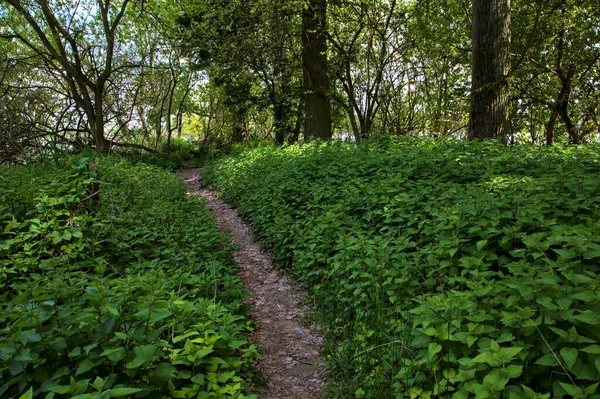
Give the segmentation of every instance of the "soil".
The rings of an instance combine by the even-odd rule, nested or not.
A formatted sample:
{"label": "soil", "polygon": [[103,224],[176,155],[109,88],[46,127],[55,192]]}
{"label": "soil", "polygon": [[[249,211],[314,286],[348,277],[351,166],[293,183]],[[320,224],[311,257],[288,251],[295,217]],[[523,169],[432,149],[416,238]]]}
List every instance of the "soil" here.
{"label": "soil", "polygon": [[309,307],[298,304],[305,295],[295,282],[289,277],[278,273],[269,256],[261,251],[259,245],[254,238],[250,227],[241,220],[236,211],[218,197],[214,191],[202,188],[199,169],[182,170],[179,176],[189,184],[188,194],[199,196],[206,200],[208,209],[215,215],[220,229],[230,235],[238,250],[233,254],[245,289],[251,294],[247,302],[253,307],[249,314],[257,321],[257,327],[252,336],[253,341],[257,344],[263,357],[258,368],[268,380],[266,387],[259,392],[259,399],[305,399],[318,398],[323,382],[323,365],[320,359],[318,350],[323,338],[314,326],[309,327],[301,323],[300,317]]}

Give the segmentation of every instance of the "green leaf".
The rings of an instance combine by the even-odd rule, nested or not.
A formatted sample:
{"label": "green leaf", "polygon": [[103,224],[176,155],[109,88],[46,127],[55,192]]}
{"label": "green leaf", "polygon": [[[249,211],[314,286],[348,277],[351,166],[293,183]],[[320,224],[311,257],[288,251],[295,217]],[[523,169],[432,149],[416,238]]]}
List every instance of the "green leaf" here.
{"label": "green leaf", "polygon": [[129,339],[129,336],[126,334],[122,332],[114,332],[115,336],[124,341]]}
{"label": "green leaf", "polygon": [[562,338],[566,340],[570,339],[568,337],[569,334],[565,331],[561,329],[553,327],[549,327],[550,329]]}
{"label": "green leaf", "polygon": [[575,251],[567,249],[553,249],[553,251],[560,255],[560,257],[567,259],[571,259],[575,257],[576,255]]}
{"label": "green leaf", "polygon": [[126,351],[125,349],[121,347],[116,347],[118,348],[109,348],[104,350],[100,355],[100,356],[104,356],[106,357],[113,362],[117,362],[120,361],[126,357]]}
{"label": "green leaf", "polygon": [[478,384],[474,384],[473,383],[472,388],[475,394],[475,397],[478,398],[485,399],[491,396],[492,396],[492,391],[491,393],[490,388],[485,385]]}
{"label": "green leaf", "polygon": [[507,348],[502,348],[498,351],[497,355],[498,355],[497,359],[502,363],[506,363],[510,362],[513,358],[523,350],[523,347],[511,347]]}
{"label": "green leaf", "polygon": [[553,353],[549,353],[539,358],[535,363],[535,364],[543,366],[547,366],[551,367],[558,366],[559,364],[556,358]]}
{"label": "green leaf", "polygon": [[596,383],[591,385],[590,385],[584,389],[584,393],[586,397],[589,397],[596,393],[596,391],[600,383]]}
{"label": "green leaf", "polygon": [[491,351],[494,352],[498,352],[500,349],[500,347],[498,343],[494,340],[492,340],[490,346]]}
{"label": "green leaf", "polygon": [[597,244],[593,244],[593,248],[591,243],[589,244],[588,245],[588,249],[584,252],[583,257],[586,260],[595,258],[600,257],[600,246]]}
{"label": "green leaf", "polygon": [[119,315],[119,311],[115,305],[109,303],[105,305],[104,304],[104,309],[105,309],[111,314],[115,316],[117,316]]}
{"label": "green leaf", "polygon": [[18,398],[21,399],[33,399],[33,387],[30,387],[28,391],[27,391],[22,395]]}
{"label": "green leaf", "polygon": [[485,352],[478,355],[470,361],[476,363],[486,363],[490,365],[496,366],[500,364],[499,363],[495,358],[491,352]]}
{"label": "green leaf", "polygon": [[497,343],[510,342],[512,342],[514,339],[515,341],[515,336],[512,334],[507,332],[503,332],[496,340]]}
{"label": "green leaf", "polygon": [[521,386],[528,398],[533,399],[550,399],[550,394],[541,394],[537,393],[530,388],[524,385],[521,385]]}
{"label": "green leaf", "polygon": [[581,351],[592,354],[600,354],[600,345],[590,345],[586,347],[582,349],[581,350]]}
{"label": "green leaf", "polygon": [[487,245],[488,241],[489,240],[485,239],[477,242],[476,245],[477,251],[481,251],[483,247],[484,248]]}
{"label": "green leaf", "polygon": [[214,352],[214,350],[212,349],[200,349],[191,354],[188,354],[188,359],[192,360],[190,361],[194,361],[200,359],[201,359]]}
{"label": "green leaf", "polygon": [[148,345],[143,345],[137,346],[134,348],[134,352],[137,358],[138,358],[142,359],[144,363],[148,363],[152,361],[154,354],[156,350],[157,349],[155,345],[150,344]]}
{"label": "green leaf", "polygon": [[102,362],[98,361],[94,362],[88,359],[85,359],[79,363],[78,367],[75,374],[76,376],[84,373],[92,369],[96,366]]}
{"label": "green leaf", "polygon": [[590,310],[585,310],[576,315],[573,315],[572,318],[585,323],[592,325],[596,325],[600,324],[600,316],[594,312]]}
{"label": "green leaf", "polygon": [[583,274],[574,273],[568,272],[570,273],[563,273],[564,276],[571,282],[577,285],[581,284],[592,283],[594,280],[590,277]]}
{"label": "green leaf", "polygon": [[204,386],[205,382],[205,378],[204,374],[197,374],[191,378],[191,381],[196,384],[200,385],[201,387]]}
{"label": "green leaf", "polygon": [[572,368],[576,361],[578,356],[578,350],[574,348],[569,348],[565,347],[560,350],[560,354],[563,359],[568,367],[568,369],[572,369]]}
{"label": "green leaf", "polygon": [[501,369],[493,369],[484,377],[483,381],[483,385],[493,391],[502,391],[510,379],[501,375]]}
{"label": "green leaf", "polygon": [[[98,398],[98,394],[94,393],[83,393],[85,394],[81,394],[73,396],[69,399],[96,399]],[[108,394],[104,394],[104,393],[100,395],[100,397],[101,399],[103,394],[105,398],[108,398]]]}
{"label": "green leaf", "polygon": [[200,335],[199,332],[195,331],[189,331],[183,335],[174,337],[173,339],[173,343],[176,343],[185,339],[192,336]]}
{"label": "green leaf", "polygon": [[48,236],[53,238],[52,243],[56,245],[56,244],[60,243],[63,239],[63,238],[60,232],[56,231],[54,231]]}
{"label": "green leaf", "polygon": [[84,351],[87,357],[89,354],[89,352],[98,346],[98,342],[93,342],[93,343],[84,347],[83,348]]}
{"label": "green leaf", "polygon": [[585,394],[582,388],[569,384],[563,382],[559,382],[560,386],[572,397],[575,399],[584,398]]}
{"label": "green leaf", "polygon": [[237,349],[244,345],[248,343],[248,341],[244,340],[232,340],[232,341],[228,346],[233,349]]}
{"label": "green leaf", "polygon": [[156,367],[153,373],[153,377],[162,381],[166,381],[174,378],[178,370],[170,364],[165,362],[160,362]]}
{"label": "green leaf", "polygon": [[132,361],[128,362],[126,366],[126,369],[136,369],[142,366],[144,363],[145,362],[143,358],[141,357],[135,357]]}
{"label": "green leaf", "polygon": [[438,343],[433,342],[429,344],[428,349],[428,357],[431,359],[433,359],[435,355],[441,351],[443,346]]}
{"label": "green leaf", "polygon": [[108,391],[111,398],[115,398],[128,396],[144,391],[144,389],[136,388],[129,388],[123,387],[121,388],[113,388],[109,390]]}
{"label": "green leaf", "polygon": [[81,355],[82,351],[81,347],[75,347],[75,348],[71,350],[68,354],[69,357],[77,357]]}
{"label": "green leaf", "polygon": [[55,393],[63,395],[64,394],[71,393],[72,388],[68,385],[62,385],[58,386],[54,386],[49,388],[50,391]]}
{"label": "green leaf", "polygon": [[155,311],[151,313],[150,321],[154,323],[155,322],[159,321],[168,317],[172,315],[174,313],[166,309],[162,309],[164,310]]}
{"label": "green leaf", "polygon": [[523,369],[522,365],[511,364],[501,369],[502,371],[502,375],[503,375],[509,378],[515,378],[519,377],[522,373]]}

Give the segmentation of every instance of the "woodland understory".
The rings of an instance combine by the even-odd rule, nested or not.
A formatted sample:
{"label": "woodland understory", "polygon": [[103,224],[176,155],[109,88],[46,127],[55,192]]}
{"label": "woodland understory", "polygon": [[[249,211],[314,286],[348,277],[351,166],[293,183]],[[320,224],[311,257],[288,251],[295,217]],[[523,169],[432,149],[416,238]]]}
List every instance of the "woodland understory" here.
{"label": "woodland understory", "polygon": [[[0,397],[21,399],[216,398],[302,397],[301,384],[292,383],[293,394],[275,383],[293,366],[314,377],[305,393],[325,398],[600,398],[600,146],[600,3],[588,0],[0,0]],[[280,316],[294,321],[274,348],[264,344],[270,312],[243,278],[252,273],[257,294],[283,298],[269,283],[280,278],[267,259],[307,291],[300,304],[310,312],[282,309]],[[203,183],[212,189],[206,201],[186,194],[186,184],[173,173],[201,167]],[[323,335],[300,358],[287,342],[310,325],[319,325]],[[246,229],[259,240],[248,249],[236,234]],[[236,220],[235,229],[223,225],[222,212]],[[239,264],[240,254],[258,263]]]}

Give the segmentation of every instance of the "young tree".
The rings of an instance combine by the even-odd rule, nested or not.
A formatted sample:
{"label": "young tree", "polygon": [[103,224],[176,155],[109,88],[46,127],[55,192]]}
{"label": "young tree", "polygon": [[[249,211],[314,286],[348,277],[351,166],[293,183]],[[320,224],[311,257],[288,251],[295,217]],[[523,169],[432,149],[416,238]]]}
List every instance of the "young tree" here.
{"label": "young tree", "polygon": [[359,142],[370,134],[382,102],[382,94],[386,89],[386,71],[390,70],[399,56],[397,49],[401,46],[400,41],[402,36],[400,32],[405,14],[398,11],[400,7],[395,0],[391,0],[389,4],[367,1],[359,1],[351,3],[342,2],[329,13],[335,15],[335,25],[331,24],[328,35],[333,48],[334,56],[330,65],[337,82],[341,85],[342,95],[333,95],[334,100],[347,112],[355,142]]}
{"label": "young tree", "polygon": [[470,110],[469,139],[486,139],[498,137],[505,139],[509,136],[508,101],[508,84],[507,79],[510,67],[510,43],[511,39],[510,20],[510,0],[473,0],[472,7],[473,22],[472,35],[472,84]]}
{"label": "young tree", "polygon": [[131,0],[123,0],[116,2],[105,0],[86,1],[70,4],[50,2],[46,0],[34,0],[27,2],[16,0],[3,0],[23,19],[17,22],[2,18],[8,28],[0,33],[3,38],[18,40],[37,56],[42,59],[44,64],[58,73],[69,91],[71,97],[77,106],[85,114],[89,131],[93,137],[94,144],[101,151],[109,150],[110,144],[105,135],[105,99],[107,87],[117,67],[114,62],[118,44],[117,40],[121,23]]}
{"label": "young tree", "polygon": [[571,143],[577,144],[595,138],[600,130],[600,104],[598,97],[600,78],[600,13],[596,4],[574,0],[536,0],[536,8],[516,2],[511,11],[514,23],[512,27],[513,34],[512,51],[516,55],[511,70],[511,85],[514,97],[518,105],[511,116],[515,138],[539,144],[551,144],[556,140],[568,139]]}

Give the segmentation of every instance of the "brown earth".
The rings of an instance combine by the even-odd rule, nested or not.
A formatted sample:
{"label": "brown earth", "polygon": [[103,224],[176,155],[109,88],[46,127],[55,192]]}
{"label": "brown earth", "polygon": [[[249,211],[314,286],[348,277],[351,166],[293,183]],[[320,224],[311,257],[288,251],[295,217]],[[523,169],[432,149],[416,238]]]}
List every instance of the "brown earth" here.
{"label": "brown earth", "polygon": [[258,369],[269,379],[267,385],[259,394],[260,399],[305,399],[318,398],[323,382],[323,366],[320,360],[318,350],[323,338],[314,328],[308,327],[300,322],[300,316],[309,309],[297,302],[305,295],[290,277],[278,273],[269,256],[262,252],[254,239],[250,227],[243,222],[234,209],[217,197],[214,191],[201,188],[200,173],[198,169],[182,170],[178,175],[189,184],[188,194],[202,197],[206,200],[208,209],[215,215],[220,229],[230,234],[238,249],[233,254],[245,288],[251,295],[247,301],[252,307],[250,314],[257,322],[257,327],[251,337],[257,344],[263,357]]}

